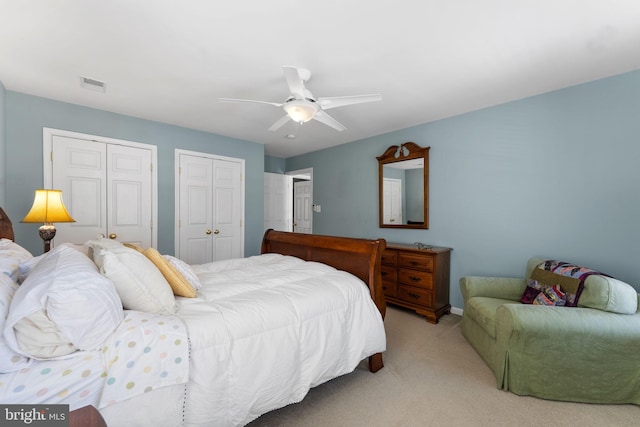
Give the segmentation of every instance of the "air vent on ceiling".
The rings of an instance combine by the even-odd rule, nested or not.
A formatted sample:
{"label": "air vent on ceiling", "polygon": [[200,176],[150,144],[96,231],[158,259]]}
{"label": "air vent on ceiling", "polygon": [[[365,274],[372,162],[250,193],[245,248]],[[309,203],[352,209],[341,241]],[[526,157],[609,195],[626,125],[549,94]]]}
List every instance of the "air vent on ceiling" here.
{"label": "air vent on ceiling", "polygon": [[106,84],[103,82],[96,79],[90,78],[85,76],[81,76],[81,85],[83,88],[99,92],[103,92],[103,94],[106,90]]}

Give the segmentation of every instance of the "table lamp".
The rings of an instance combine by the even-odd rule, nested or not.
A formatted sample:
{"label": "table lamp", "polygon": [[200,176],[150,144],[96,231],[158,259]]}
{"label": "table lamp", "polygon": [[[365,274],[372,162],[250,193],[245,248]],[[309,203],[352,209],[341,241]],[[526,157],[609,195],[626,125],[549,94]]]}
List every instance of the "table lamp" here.
{"label": "table lamp", "polygon": [[61,190],[43,189],[36,190],[33,204],[30,210],[21,222],[26,223],[44,223],[39,229],[39,235],[44,241],[44,252],[50,251],[50,244],[56,233],[56,229],[53,223],[58,222],[75,222],[66,209],[63,202]]}

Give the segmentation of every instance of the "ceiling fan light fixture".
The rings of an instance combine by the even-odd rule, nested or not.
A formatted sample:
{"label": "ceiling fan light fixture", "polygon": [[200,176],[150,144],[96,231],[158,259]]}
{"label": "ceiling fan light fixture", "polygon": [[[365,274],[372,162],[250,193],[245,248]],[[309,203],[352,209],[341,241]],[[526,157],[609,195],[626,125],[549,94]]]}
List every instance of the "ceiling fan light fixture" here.
{"label": "ceiling fan light fixture", "polygon": [[319,106],[315,103],[303,100],[293,100],[288,102],[284,105],[284,109],[292,120],[296,122],[301,124],[306,122],[312,119],[319,110]]}

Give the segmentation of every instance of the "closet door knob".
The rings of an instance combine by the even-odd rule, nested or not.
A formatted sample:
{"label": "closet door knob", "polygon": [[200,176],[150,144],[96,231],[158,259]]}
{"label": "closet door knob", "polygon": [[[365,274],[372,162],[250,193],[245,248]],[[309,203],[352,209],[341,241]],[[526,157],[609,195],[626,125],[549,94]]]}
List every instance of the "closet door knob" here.
{"label": "closet door knob", "polygon": [[207,229],[205,233],[208,235],[212,234],[212,230],[208,229]]}
{"label": "closet door knob", "polygon": [[115,239],[117,238],[117,234],[113,233],[110,233],[109,236],[110,239]]}
{"label": "closet door knob", "polygon": [[215,235],[216,233],[216,235],[220,233],[220,232],[217,228],[214,232]]}

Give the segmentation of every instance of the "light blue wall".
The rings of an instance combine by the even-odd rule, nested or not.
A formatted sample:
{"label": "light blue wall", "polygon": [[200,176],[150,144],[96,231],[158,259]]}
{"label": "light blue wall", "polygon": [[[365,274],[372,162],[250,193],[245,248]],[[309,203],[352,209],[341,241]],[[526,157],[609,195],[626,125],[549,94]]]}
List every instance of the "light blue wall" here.
{"label": "light blue wall", "polygon": [[[314,233],[374,238],[381,237],[389,241],[412,243],[417,241],[453,248],[451,270],[451,304],[461,309],[463,304],[458,284],[459,277],[469,275],[523,276],[527,258],[534,255],[578,263],[605,272],[640,288],[640,72],[633,72],[521,100],[288,159],[287,171],[313,167],[314,203],[322,205],[322,212],[313,214]],[[408,141],[430,147],[430,230],[395,230],[378,228],[377,157],[387,148]]]}
{"label": "light blue wall", "polygon": [[6,148],[7,212],[13,220],[17,242],[35,254],[42,253],[42,243],[37,232],[37,225],[18,223],[31,206],[33,191],[43,185],[42,128],[47,127],[156,145],[158,156],[158,249],[161,253],[174,254],[174,151],[178,148],[245,159],[245,256],[259,254],[263,230],[263,193],[264,145],[117,114],[10,91],[6,91]]}
{"label": "light blue wall", "polygon": [[283,174],[286,172],[286,160],[278,157],[270,156],[265,155],[264,162],[264,172]]}

